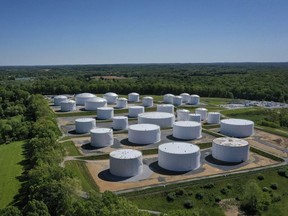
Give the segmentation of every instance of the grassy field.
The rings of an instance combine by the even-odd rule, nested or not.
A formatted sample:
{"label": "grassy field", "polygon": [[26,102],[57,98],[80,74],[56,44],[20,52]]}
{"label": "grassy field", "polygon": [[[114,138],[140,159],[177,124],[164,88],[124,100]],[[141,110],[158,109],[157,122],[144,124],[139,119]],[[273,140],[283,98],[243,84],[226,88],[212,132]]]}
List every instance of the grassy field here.
{"label": "grassy field", "polygon": [[67,161],[65,164],[65,168],[72,172],[80,181],[82,186],[82,188],[85,192],[94,191],[99,191],[99,190],[88,170],[88,169],[85,164],[85,162],[79,161]]}
{"label": "grassy field", "polygon": [[[260,188],[266,187],[269,189],[271,197],[277,194],[281,196],[281,201],[270,204],[269,211],[265,212],[265,215],[286,215],[287,211],[288,189],[287,187],[288,179],[284,177],[279,176],[277,172],[279,168],[271,168],[273,169],[264,170],[251,173],[217,178],[209,180],[187,183],[174,188],[167,188],[160,191],[155,190],[143,191],[140,193],[133,193],[124,195],[135,204],[142,209],[156,210],[162,212],[167,212],[178,209],[184,209],[184,202],[188,200],[192,202],[195,208],[204,208],[212,215],[224,215],[222,211],[215,200],[217,198],[223,199],[240,198],[243,192],[243,189],[246,183],[252,181],[256,181]],[[279,186],[277,190],[273,190],[269,187],[275,183]],[[172,201],[168,201],[166,197],[171,194],[175,199]],[[265,178],[259,181],[258,177],[260,174]],[[201,193],[202,199],[195,198]],[[283,209],[276,210],[278,208],[283,208]],[[272,212],[274,208],[275,212]]]}
{"label": "grassy field", "polygon": [[13,202],[13,197],[18,194],[18,191],[21,185],[20,181],[16,177],[20,177],[23,171],[23,167],[20,162],[24,160],[23,150],[23,146],[25,141],[19,141],[17,142],[13,142],[9,144],[5,145],[7,144],[0,145],[0,177],[1,175],[0,182],[0,208],[3,208],[9,204]]}
{"label": "grassy field", "polygon": [[68,156],[81,156],[81,155],[73,142],[73,141],[70,140],[62,143],[61,144],[63,147],[65,151],[67,157]]}

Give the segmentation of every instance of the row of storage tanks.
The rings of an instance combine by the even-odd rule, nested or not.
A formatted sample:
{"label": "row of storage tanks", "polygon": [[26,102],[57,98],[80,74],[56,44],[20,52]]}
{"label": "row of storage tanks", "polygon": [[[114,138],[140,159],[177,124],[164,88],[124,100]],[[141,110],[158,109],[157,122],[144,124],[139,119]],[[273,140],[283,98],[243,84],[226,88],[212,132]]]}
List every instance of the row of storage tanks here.
{"label": "row of storage tanks", "polygon": [[[85,110],[96,110],[100,107],[105,107],[109,104],[116,104],[116,108],[127,108],[128,102],[139,102],[140,95],[135,92],[128,94],[128,99],[124,98],[118,98],[118,94],[111,92],[107,92],[109,93],[104,94],[102,98],[90,93],[83,93],[76,95],[75,100],[70,100],[67,96],[59,95],[54,97],[54,106],[61,106],[61,111],[67,112],[68,111],[72,111],[76,110],[76,105],[85,106]],[[179,97],[171,94],[165,94],[163,98],[163,102],[168,104],[172,104],[178,106],[184,103],[194,105],[198,105],[201,98],[197,95],[190,95],[187,93],[182,93]],[[153,97],[146,96],[142,98],[142,105],[145,107],[153,107]]]}
{"label": "row of storage tanks", "polygon": [[[201,155],[200,148],[196,145],[188,143],[182,142],[172,142],[159,145],[158,150],[158,165],[162,168],[166,170],[180,172],[186,172],[198,169],[201,165]],[[141,151],[129,149],[120,149],[110,153],[110,173],[117,176],[124,177],[128,177],[135,176],[141,174],[143,170],[142,153]],[[213,140],[212,155],[215,159],[226,162],[239,163],[243,162],[248,160],[249,156],[249,145],[247,141],[241,139],[235,138],[224,137],[222,138],[217,138]]]}

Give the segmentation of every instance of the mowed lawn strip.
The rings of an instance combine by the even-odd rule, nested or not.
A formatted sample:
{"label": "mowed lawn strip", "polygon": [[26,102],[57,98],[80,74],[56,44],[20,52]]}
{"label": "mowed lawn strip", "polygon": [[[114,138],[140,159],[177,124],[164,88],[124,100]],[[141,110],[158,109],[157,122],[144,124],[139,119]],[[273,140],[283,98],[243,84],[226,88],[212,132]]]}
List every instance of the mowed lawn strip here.
{"label": "mowed lawn strip", "polygon": [[25,142],[26,141],[16,141],[18,142],[13,142],[9,144],[4,144],[0,145],[0,177],[1,175],[0,182],[0,208],[4,208],[5,207],[9,204],[13,202],[13,197],[18,194],[18,190],[20,189],[21,184],[17,177],[21,176],[22,173],[24,169],[22,165],[20,164],[24,159],[23,150],[23,146]]}

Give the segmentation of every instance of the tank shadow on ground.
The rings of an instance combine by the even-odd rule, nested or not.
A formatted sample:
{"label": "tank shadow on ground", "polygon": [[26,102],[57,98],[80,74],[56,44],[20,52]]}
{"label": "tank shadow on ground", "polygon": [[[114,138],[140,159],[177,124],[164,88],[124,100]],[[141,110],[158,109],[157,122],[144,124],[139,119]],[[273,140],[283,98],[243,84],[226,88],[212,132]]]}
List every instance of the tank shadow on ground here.
{"label": "tank shadow on ground", "polygon": [[109,169],[108,169],[101,171],[98,175],[99,178],[105,181],[114,182],[118,182],[126,180],[130,178],[131,177],[121,177],[115,176],[110,173]]}
{"label": "tank shadow on ground", "polygon": [[90,144],[92,143],[88,143],[81,145],[81,148],[87,150],[95,150],[103,148],[104,147],[95,147]]}
{"label": "tank shadow on ground", "polygon": [[205,157],[205,160],[210,163],[215,165],[224,166],[234,166],[242,164],[244,162],[227,162],[218,160],[213,157],[212,154],[209,154],[209,155]]}
{"label": "tank shadow on ground", "polygon": [[122,144],[128,146],[141,146],[150,145],[148,144],[136,144],[129,141],[128,138],[124,138],[126,139],[123,139],[119,142]]}
{"label": "tank shadow on ground", "polygon": [[167,139],[175,141],[190,141],[193,139],[182,139],[176,138],[172,135],[169,135],[165,137],[167,138]]}
{"label": "tank shadow on ground", "polygon": [[163,168],[158,165],[158,161],[156,161],[152,163],[149,166],[149,167],[153,172],[164,175],[179,175],[188,173],[190,171],[184,171],[180,172],[167,170]]}
{"label": "tank shadow on ground", "polygon": [[90,134],[88,133],[77,133],[75,129],[73,130],[68,131],[68,134],[75,135],[81,135]]}

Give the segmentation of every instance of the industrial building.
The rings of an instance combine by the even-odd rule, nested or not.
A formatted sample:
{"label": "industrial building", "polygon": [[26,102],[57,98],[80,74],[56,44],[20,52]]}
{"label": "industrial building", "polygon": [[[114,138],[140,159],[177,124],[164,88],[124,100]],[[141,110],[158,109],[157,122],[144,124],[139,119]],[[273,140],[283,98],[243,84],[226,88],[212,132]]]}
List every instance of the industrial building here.
{"label": "industrial building", "polygon": [[116,104],[116,99],[117,101],[118,95],[116,93],[112,92],[107,92],[109,93],[105,93],[103,96],[103,98],[105,98],[106,99],[108,104]]}
{"label": "industrial building", "polygon": [[90,130],[96,127],[96,120],[93,118],[80,118],[75,120],[75,127],[76,133],[77,133],[81,134],[90,132]]}
{"label": "industrial building", "polygon": [[57,95],[59,96],[55,96],[54,99],[54,106],[60,106],[60,103],[64,101],[68,100],[67,96],[61,95]]}
{"label": "industrial building", "polygon": [[110,107],[101,107],[97,108],[97,119],[103,120],[112,119],[114,116],[114,108]]}
{"label": "industrial building", "polygon": [[121,177],[130,177],[135,176],[142,173],[143,169],[142,154],[143,153],[137,150],[127,149],[119,149],[121,150],[117,150],[110,153],[110,161],[109,159],[110,165],[110,173],[113,175]]}
{"label": "industrial building", "polygon": [[201,123],[196,122],[192,121],[178,121],[173,123],[173,137],[180,139],[190,140],[191,139],[197,139],[202,137],[202,130]]}
{"label": "industrial building", "polygon": [[94,98],[96,98],[96,95],[89,93],[79,93],[81,94],[77,94],[75,98],[77,106],[78,105],[84,106],[86,101],[89,99]]}
{"label": "industrial building", "polygon": [[61,110],[63,112],[75,111],[76,109],[76,102],[73,100],[66,100],[64,102],[63,100],[60,104]]}
{"label": "industrial building", "polygon": [[112,145],[113,143],[113,130],[109,128],[95,128],[90,131],[91,141],[91,146],[98,148],[102,147],[106,147]]}
{"label": "industrial building", "polygon": [[228,136],[241,138],[246,137],[253,135],[254,131],[254,122],[249,120],[239,119],[223,119],[225,120],[221,120],[220,127],[220,132],[225,135]]}
{"label": "industrial building", "polygon": [[217,138],[213,140],[212,153],[212,155],[215,159],[227,162],[243,162],[248,160],[249,158],[249,143],[245,140],[236,138],[224,137],[220,137],[222,138]]}
{"label": "industrial building", "polygon": [[91,111],[95,111],[98,109],[96,108],[102,107],[106,107],[107,105],[107,100],[103,98],[95,97],[96,98],[91,98],[86,100],[85,103],[85,110]]}
{"label": "industrial building", "polygon": [[161,131],[159,126],[158,125],[150,124],[137,124],[133,125],[130,125],[128,128],[128,141],[132,143],[142,145],[147,144],[151,144],[159,142],[161,137]]}
{"label": "industrial building", "polygon": [[158,125],[162,128],[167,128],[172,127],[175,120],[175,118],[174,114],[169,113],[165,112],[148,112],[146,113],[142,113],[138,115],[138,124],[142,124],[145,123]]}
{"label": "industrial building", "polygon": [[179,142],[170,142],[172,143],[167,143],[163,144],[158,147],[158,165],[164,169],[173,171],[182,172],[187,171],[194,170],[200,167],[200,148],[197,146],[189,143]]}

